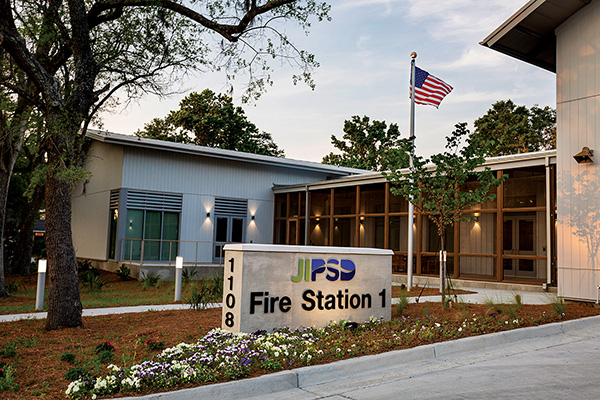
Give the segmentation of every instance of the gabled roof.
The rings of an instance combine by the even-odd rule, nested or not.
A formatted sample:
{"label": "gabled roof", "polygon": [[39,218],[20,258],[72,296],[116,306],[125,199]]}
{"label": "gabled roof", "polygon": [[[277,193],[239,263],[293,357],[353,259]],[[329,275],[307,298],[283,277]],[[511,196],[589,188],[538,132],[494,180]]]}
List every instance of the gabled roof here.
{"label": "gabled roof", "polygon": [[111,132],[94,130],[88,130],[86,136],[94,140],[105,143],[131,147],[141,148],[200,156],[219,159],[281,167],[331,174],[336,177],[349,175],[370,173],[372,171],[328,165],[315,162],[290,159],[235,151],[216,148],[137,137],[138,136],[120,134]]}
{"label": "gabled roof", "polygon": [[582,8],[589,4],[592,0],[531,0],[480,43],[480,44],[510,56],[556,73],[556,42],[555,29]]}

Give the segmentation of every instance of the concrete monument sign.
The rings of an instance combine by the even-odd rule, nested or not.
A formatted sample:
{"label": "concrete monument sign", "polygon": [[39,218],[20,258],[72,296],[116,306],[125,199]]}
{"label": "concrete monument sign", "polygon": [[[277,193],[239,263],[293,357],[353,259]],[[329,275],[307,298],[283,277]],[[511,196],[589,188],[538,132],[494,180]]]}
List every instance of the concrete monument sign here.
{"label": "concrete monument sign", "polygon": [[227,244],[225,248],[224,283],[222,328],[235,332],[251,332],[262,329],[267,330],[285,326],[293,328],[312,326],[323,326],[332,321],[341,320],[363,322],[372,316],[391,319],[391,271],[392,251],[379,249],[247,244]]}

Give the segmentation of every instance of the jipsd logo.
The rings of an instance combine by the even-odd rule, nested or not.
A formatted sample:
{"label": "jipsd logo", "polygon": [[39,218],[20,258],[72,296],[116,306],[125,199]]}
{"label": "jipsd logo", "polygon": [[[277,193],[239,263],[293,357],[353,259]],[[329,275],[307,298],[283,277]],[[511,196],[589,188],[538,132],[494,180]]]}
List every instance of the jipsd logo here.
{"label": "jipsd logo", "polygon": [[316,281],[318,276],[325,273],[325,278],[330,281],[338,281],[336,280],[347,281],[352,280],[356,272],[356,267],[353,261],[346,259],[329,259],[326,261],[323,259],[316,258],[314,259],[299,259],[298,264],[298,275],[290,277],[293,282],[299,282],[303,280],[307,282],[312,281],[312,282]]}

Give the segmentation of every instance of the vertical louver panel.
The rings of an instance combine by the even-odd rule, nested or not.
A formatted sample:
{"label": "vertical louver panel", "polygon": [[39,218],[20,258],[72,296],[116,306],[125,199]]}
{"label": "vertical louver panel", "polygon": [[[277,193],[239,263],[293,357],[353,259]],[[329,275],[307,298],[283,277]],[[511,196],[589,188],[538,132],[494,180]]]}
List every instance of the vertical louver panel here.
{"label": "vertical louver panel", "polygon": [[231,216],[246,217],[248,213],[248,199],[236,199],[216,198],[215,201],[215,209],[214,207],[215,214]]}
{"label": "vertical louver panel", "polygon": [[134,209],[140,209],[158,211],[177,212],[181,212],[182,206],[182,194],[133,191],[132,190],[127,192],[127,208]]}
{"label": "vertical louver panel", "polygon": [[115,189],[117,190],[111,190],[110,195],[110,208],[111,210],[120,208],[119,207],[120,199],[120,189]]}

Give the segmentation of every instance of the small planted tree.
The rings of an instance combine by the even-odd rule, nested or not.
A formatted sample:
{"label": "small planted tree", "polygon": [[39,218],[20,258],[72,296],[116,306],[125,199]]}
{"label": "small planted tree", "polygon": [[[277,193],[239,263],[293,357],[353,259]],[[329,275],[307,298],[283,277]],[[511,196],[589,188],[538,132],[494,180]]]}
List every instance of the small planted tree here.
{"label": "small planted tree", "polygon": [[[490,169],[482,166],[485,160],[484,155],[487,147],[476,145],[467,139],[463,147],[463,141],[468,138],[469,132],[465,123],[460,123],[455,126],[455,131],[448,137],[444,152],[433,155],[428,160],[418,156],[414,157],[414,167],[411,171],[401,170],[402,166],[390,159],[388,167],[389,172],[384,173],[389,181],[393,186],[391,190],[393,194],[403,196],[409,201],[414,198],[414,206],[429,217],[436,227],[441,243],[441,253],[445,247],[445,235],[447,228],[462,220],[469,220],[473,218],[462,214],[466,208],[494,199],[496,195],[492,190],[501,184],[505,176],[498,179]],[[445,283],[446,271],[445,262],[440,266],[443,278],[440,284],[440,290],[445,301]],[[479,187],[467,190],[461,190],[467,182],[474,179],[480,183]],[[403,151],[411,151],[410,147]]]}

